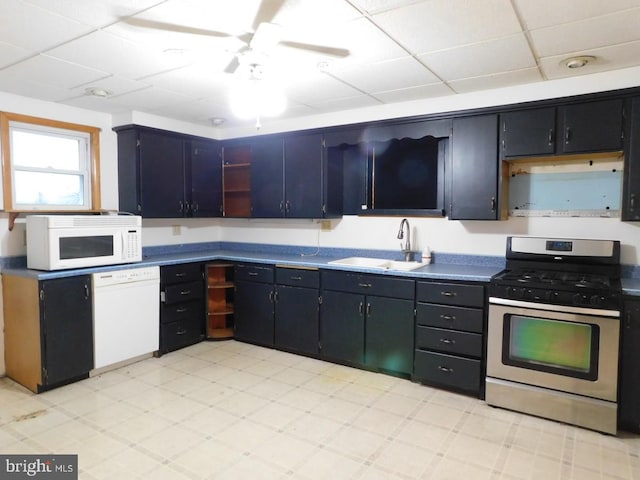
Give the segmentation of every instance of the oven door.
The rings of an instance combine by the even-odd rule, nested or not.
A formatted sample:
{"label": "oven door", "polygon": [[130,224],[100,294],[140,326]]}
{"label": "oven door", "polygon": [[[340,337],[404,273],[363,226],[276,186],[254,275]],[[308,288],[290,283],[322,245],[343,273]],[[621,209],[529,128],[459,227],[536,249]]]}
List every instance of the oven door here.
{"label": "oven door", "polygon": [[491,297],[489,305],[487,359],[487,376],[494,378],[615,402],[617,397],[619,326],[619,312],[578,307],[541,304]]}

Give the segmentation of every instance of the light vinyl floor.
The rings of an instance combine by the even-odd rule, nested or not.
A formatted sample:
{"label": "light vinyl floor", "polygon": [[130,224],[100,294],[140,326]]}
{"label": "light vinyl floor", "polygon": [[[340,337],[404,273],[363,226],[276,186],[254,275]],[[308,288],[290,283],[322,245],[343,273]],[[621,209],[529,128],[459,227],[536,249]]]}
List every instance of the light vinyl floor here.
{"label": "light vinyl floor", "polygon": [[79,454],[79,479],[234,479],[356,480],[407,479],[545,479],[640,479],[640,436],[623,433],[616,437],[491,407],[479,399],[435,389],[390,376],[368,372],[234,341],[205,342],[156,358],[152,358],[35,396],[7,378],[0,379],[0,452],[6,454]]}

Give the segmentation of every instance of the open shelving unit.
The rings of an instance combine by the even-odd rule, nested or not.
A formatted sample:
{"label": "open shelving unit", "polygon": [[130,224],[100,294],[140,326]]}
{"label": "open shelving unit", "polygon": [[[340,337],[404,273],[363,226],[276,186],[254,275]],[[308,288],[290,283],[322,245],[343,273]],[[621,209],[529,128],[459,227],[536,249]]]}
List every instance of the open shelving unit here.
{"label": "open shelving unit", "polygon": [[226,147],[223,152],[223,211],[225,217],[249,217],[251,214],[251,181],[250,177],[251,155],[251,150],[249,146],[236,146],[232,147]]}
{"label": "open shelving unit", "polygon": [[230,263],[217,262],[205,265],[207,288],[207,320],[206,331],[207,339],[216,340],[230,339],[234,337],[233,319],[234,309],[233,301],[234,291],[234,286],[233,275],[234,265]]}

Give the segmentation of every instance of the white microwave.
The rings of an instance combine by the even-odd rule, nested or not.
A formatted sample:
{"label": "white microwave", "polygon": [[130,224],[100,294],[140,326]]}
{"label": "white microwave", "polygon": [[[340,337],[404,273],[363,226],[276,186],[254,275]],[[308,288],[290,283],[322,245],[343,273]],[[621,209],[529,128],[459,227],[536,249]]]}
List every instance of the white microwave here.
{"label": "white microwave", "polygon": [[27,267],[32,269],[47,270],[57,270],[138,262],[142,260],[141,223],[141,216],[93,215],[28,215],[26,219]]}

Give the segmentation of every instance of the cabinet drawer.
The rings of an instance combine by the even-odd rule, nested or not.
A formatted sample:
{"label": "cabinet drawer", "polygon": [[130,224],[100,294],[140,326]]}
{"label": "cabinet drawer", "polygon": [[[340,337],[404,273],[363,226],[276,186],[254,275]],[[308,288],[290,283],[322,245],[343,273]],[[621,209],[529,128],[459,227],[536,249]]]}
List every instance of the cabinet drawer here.
{"label": "cabinet drawer", "polygon": [[441,385],[449,386],[453,388],[469,391],[478,392],[480,387],[480,360],[473,360],[449,355],[415,350],[414,379],[419,381],[432,382]]}
{"label": "cabinet drawer", "polygon": [[201,280],[195,282],[166,286],[164,289],[164,304],[183,303],[202,298],[204,287]]}
{"label": "cabinet drawer", "polygon": [[417,300],[420,302],[434,303],[461,306],[467,306],[482,307],[484,304],[484,285],[473,285],[452,283],[430,282],[418,282],[417,287]]}
{"label": "cabinet drawer", "polygon": [[415,280],[404,278],[396,278],[378,275],[369,274],[351,273],[327,270],[322,272],[322,287],[323,289],[390,297],[404,299],[414,299]]}
{"label": "cabinet drawer", "polygon": [[269,265],[247,264],[237,264],[235,267],[235,281],[249,281],[265,283],[273,283],[274,277],[274,267]]}
{"label": "cabinet drawer", "polygon": [[198,301],[182,303],[166,304],[162,304],[161,309],[161,323],[168,323],[195,318],[204,319],[204,307],[203,302],[198,300]]}
{"label": "cabinet drawer", "polygon": [[192,318],[161,325],[161,350],[164,352],[175,350],[201,341],[204,337],[204,323],[201,318]]}
{"label": "cabinet drawer", "polygon": [[483,310],[473,308],[448,306],[433,304],[417,303],[417,324],[427,326],[479,333],[482,333],[483,327]]}
{"label": "cabinet drawer", "polygon": [[420,326],[416,328],[416,349],[435,350],[443,352],[475,357],[480,358],[482,350],[482,336],[479,334],[436,328]]}
{"label": "cabinet drawer", "polygon": [[166,285],[180,283],[184,283],[202,280],[202,271],[201,264],[197,263],[186,263],[177,265],[165,266],[160,269],[161,279],[161,284]]}
{"label": "cabinet drawer", "polygon": [[275,277],[276,283],[280,285],[295,286],[314,288],[318,288],[320,283],[319,278],[319,270],[314,270],[302,269],[278,267],[275,272]]}

